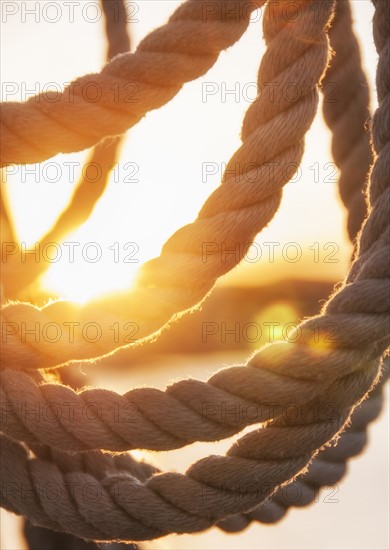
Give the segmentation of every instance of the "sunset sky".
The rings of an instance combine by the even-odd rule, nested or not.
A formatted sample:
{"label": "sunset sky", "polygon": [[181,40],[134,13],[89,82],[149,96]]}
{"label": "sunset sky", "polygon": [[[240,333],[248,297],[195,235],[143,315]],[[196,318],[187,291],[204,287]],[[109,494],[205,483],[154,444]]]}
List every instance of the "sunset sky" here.
{"label": "sunset sky", "polygon": [[[107,191],[96,207],[90,219],[74,233],[67,237],[67,241],[80,243],[79,251],[85,243],[96,242],[102,249],[102,259],[96,263],[86,262],[81,253],[76,254],[74,263],[70,263],[68,249],[63,249],[63,258],[51,267],[41,283],[55,294],[78,300],[84,300],[108,290],[127,287],[140,263],[159,254],[162,244],[177,228],[193,220],[206,198],[220,183],[222,165],[240,145],[240,129],[243,116],[253,96],[258,66],[264,49],[261,31],[261,13],[254,14],[247,32],[237,44],[222,54],[216,65],[202,78],[189,84],[166,106],[148,114],[146,118],[128,132],[117,168],[112,175]],[[319,114],[306,138],[306,150],[300,173],[285,188],[282,206],[271,224],[259,235],[249,260],[223,279],[222,284],[252,285],[286,277],[341,279],[346,272],[351,251],[345,232],[345,213],[338,199],[336,168],[331,164],[330,135]],[[2,52],[2,100],[22,100],[41,90],[58,89],[82,74],[99,71],[104,61],[106,47],[102,16],[96,3],[90,2],[88,11],[83,11],[83,3],[75,2],[74,23],[69,23],[69,10],[44,9],[48,2],[41,1],[36,15],[23,14],[21,9],[14,15],[3,12]],[[24,167],[8,167],[7,172],[9,202],[14,216],[19,239],[29,244],[36,242],[52,224],[69,199],[87,154],[83,152],[70,155],[60,155],[40,164]],[[149,1],[129,4],[134,12],[130,26],[133,50],[146,33],[165,22],[179,1]],[[362,53],[370,82],[373,87],[376,55],[371,34],[372,7],[370,1],[359,1],[359,10],[355,9],[356,29],[364,45]],[[282,257],[283,246],[296,242],[302,255],[297,263]],[[127,252],[133,252],[138,263],[123,263],[125,245],[130,242]],[[294,258],[296,246],[286,250],[289,257]],[[222,95],[224,87],[228,90],[236,89],[236,94]],[[119,246],[120,261],[114,262],[115,250]],[[275,262],[270,261],[271,247],[275,252]]]}

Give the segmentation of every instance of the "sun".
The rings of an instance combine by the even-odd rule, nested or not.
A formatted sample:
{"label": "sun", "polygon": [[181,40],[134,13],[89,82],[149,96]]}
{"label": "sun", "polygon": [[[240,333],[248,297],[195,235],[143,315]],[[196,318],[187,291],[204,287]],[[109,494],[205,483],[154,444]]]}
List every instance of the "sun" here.
{"label": "sun", "polygon": [[[128,290],[132,287],[135,277],[140,265],[141,260],[137,255],[139,251],[139,245],[134,242],[122,242],[110,240],[109,236],[100,233],[95,225],[81,229],[68,236],[64,242],[57,246],[62,257],[56,262],[51,264],[40,280],[40,285],[43,290],[73,301],[84,303],[91,299],[113,291]],[[91,238],[86,237],[90,234]]]}

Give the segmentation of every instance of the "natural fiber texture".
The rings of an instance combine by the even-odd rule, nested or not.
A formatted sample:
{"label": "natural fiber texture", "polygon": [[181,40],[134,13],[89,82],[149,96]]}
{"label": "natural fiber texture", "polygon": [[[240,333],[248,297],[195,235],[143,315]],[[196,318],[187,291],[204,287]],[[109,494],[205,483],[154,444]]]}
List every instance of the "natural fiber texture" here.
{"label": "natural fiber texture", "polygon": [[[69,389],[56,385],[37,386],[26,377],[23,384],[17,373],[10,373],[3,376],[4,401],[8,403],[8,416],[5,431],[10,435],[18,433],[20,438],[31,443],[51,444],[56,448],[72,450],[99,449],[104,438],[106,450],[122,450],[134,448],[149,448],[158,450],[183,446],[197,440],[207,441],[228,437],[246,425],[269,420],[273,411],[267,406],[269,389],[278,384],[271,376],[261,393],[256,393],[256,401],[252,397],[252,392],[239,398],[213,386],[197,383],[197,392],[192,388],[195,382],[185,381],[170,387],[168,396],[154,389],[143,389],[129,392],[123,397],[113,392],[98,390],[88,390],[77,394]],[[42,426],[41,415],[49,415],[49,403],[55,402],[62,412],[61,420],[57,422],[56,434]],[[25,406],[29,411],[38,406],[40,413],[36,418],[32,415],[27,419],[28,433],[23,429],[20,419],[25,419]],[[297,396],[304,400],[308,394],[322,390],[315,384],[307,384]],[[81,413],[92,404],[99,406],[99,420],[93,414],[90,421]],[[355,187],[363,187],[365,177],[364,164],[355,173],[356,180]],[[237,414],[238,421],[234,422],[231,415],[223,415],[222,410],[252,411],[250,415]],[[287,388],[287,395],[283,395],[283,389],[279,389],[278,398],[281,405],[288,403],[291,388]],[[67,404],[71,402],[77,414],[77,423]],[[336,41],[332,44],[337,56],[338,48],[337,37],[331,30],[331,37],[336,36]],[[121,419],[112,413],[120,403]],[[189,395],[197,403],[193,412]],[[341,83],[338,94],[342,97],[343,88]],[[346,32],[350,23],[349,19],[345,23]],[[229,373],[223,372],[220,376],[229,377]],[[367,106],[361,106],[363,113]],[[351,219],[357,213],[351,212]],[[21,393],[21,387],[26,389]]]}
{"label": "natural fiber texture", "polygon": [[350,459],[363,451],[368,441],[368,427],[378,416],[382,409],[384,401],[384,387],[389,378],[390,361],[388,357],[384,362],[384,366],[381,379],[367,398],[352,414],[351,423],[341,435],[335,445],[326,447],[320,451],[310,464],[307,473],[297,479],[293,482],[278,489],[272,496],[251,512],[230,517],[222,521],[218,526],[230,533],[240,531],[253,521],[269,524],[279,522],[291,507],[304,507],[318,500],[322,488],[330,488],[338,484],[347,472],[347,464]]}
{"label": "natural fiber texture", "polygon": [[[217,524],[223,529],[231,531],[240,530],[247,526],[248,522],[253,520],[269,523],[279,520],[286,512],[286,508],[291,505],[302,506],[307,504],[314,499],[318,485],[327,485],[336,483],[344,472],[346,467],[339,463],[356,454],[358,445],[361,450],[365,443],[364,424],[369,417],[372,422],[378,414],[381,406],[378,397],[388,376],[390,361],[386,360],[386,368],[382,378],[370,398],[364,402],[354,415],[353,425],[340,437],[337,447],[330,447],[326,449],[316,458],[311,466],[308,474],[293,483],[298,495],[302,495],[297,500],[286,502],[286,495],[296,494],[287,489],[279,489],[270,500],[265,501],[262,505],[246,515],[232,516]],[[39,447],[34,449],[37,455],[43,460],[54,461],[63,473],[82,471],[87,471],[101,481],[113,471],[120,470],[143,482],[158,471],[154,469],[145,463],[137,463],[128,455],[111,456],[96,452],[92,452],[73,455],[60,453]],[[62,488],[53,484],[51,478],[39,487],[39,492],[49,492],[54,497]],[[99,505],[100,495],[90,494],[90,500]],[[6,491],[15,490],[15,486],[11,484],[5,486]],[[16,489],[23,490],[27,493],[26,488],[19,484]],[[75,485],[70,483],[67,478],[70,493]],[[128,498],[132,498],[134,491],[130,491]],[[205,493],[205,499],[209,499],[209,494]],[[362,422],[362,413],[365,418]]]}
{"label": "natural fiber texture", "polygon": [[[323,112],[332,131],[333,153],[340,164],[339,189],[348,213],[348,233],[353,242],[365,216],[367,207],[365,199],[366,180],[372,157],[369,128],[366,122],[369,105],[368,86],[361,64],[358,42],[353,31],[350,4],[349,0],[339,0],[336,4],[335,16],[329,31],[330,44],[333,51],[332,61],[323,80],[324,104]],[[350,458],[362,452],[367,440],[368,425],[375,420],[383,405],[384,400],[383,387],[389,376],[390,362],[387,358],[382,378],[368,398],[354,413],[351,418],[352,424],[340,437],[337,446],[322,450],[309,467],[309,473],[277,491],[272,498],[252,512],[224,520],[219,526],[230,532],[240,531],[254,520],[266,523],[273,523],[282,519],[291,506],[297,507],[306,506],[316,499],[321,486],[331,486],[341,480],[347,470],[347,463]],[[339,146],[343,152],[343,156],[338,156]],[[349,108],[352,99],[353,109]]]}
{"label": "natural fiber texture", "polygon": [[[173,395],[177,402],[198,413],[206,395],[206,403],[221,404],[208,398],[215,396],[204,392],[217,388],[240,405],[249,403],[262,404],[261,397],[267,387],[268,403],[271,396],[282,408],[276,408],[264,418],[270,421],[266,426],[239,439],[224,457],[210,456],[192,465],[185,474],[155,472],[148,464],[137,464],[129,455],[111,456],[96,452],[68,454],[30,443],[36,457],[29,455],[20,443],[2,435],[2,455],[3,505],[12,511],[26,515],[33,523],[93,540],[141,540],[159,537],[171,532],[195,532],[216,523],[232,529],[227,517],[248,512],[261,515],[259,506],[284,484],[304,472],[310,460],[321,447],[341,433],[354,409],[378,381],[381,359],[389,343],[389,200],[389,133],[386,123],[390,114],[388,66],[385,61],[388,56],[390,28],[383,21],[389,10],[389,4],[377,3],[374,36],[380,56],[377,81],[379,105],[373,124],[374,145],[378,156],[371,174],[369,215],[360,235],[355,261],[345,282],[324,306],[322,315],[305,321],[290,337],[290,343],[277,343],[262,349],[251,358],[246,368],[238,367],[222,370],[198,391],[199,383],[184,381],[151,398],[150,409],[162,417],[161,405]],[[7,400],[18,382],[20,393],[57,391],[41,381],[35,372],[30,375],[5,369],[3,376]],[[344,466],[314,468],[314,474],[307,473],[304,483],[318,485],[330,477],[342,474]],[[31,433],[40,429],[14,412],[12,436],[30,441]],[[169,429],[177,428],[177,412],[171,410],[167,418]],[[300,413],[293,420],[284,414],[292,401]],[[42,418],[38,441],[48,437],[48,423]],[[333,453],[334,462],[344,461],[349,452],[347,443],[340,454]],[[263,508],[263,518],[276,513],[269,512],[269,500]],[[370,415],[378,414],[374,400]],[[334,330],[329,342],[329,322]],[[54,441],[56,430],[50,422]],[[192,426],[188,424],[187,433],[191,434]],[[237,431],[239,422],[232,426]]]}
{"label": "natural fiber texture", "polygon": [[[84,306],[64,301],[52,303],[41,309],[28,304],[9,304],[2,309],[3,326],[10,331],[2,348],[4,366],[27,369],[49,368],[63,363],[101,357],[129,341],[129,319],[135,330],[135,339],[140,340],[154,334],[175,315],[196,306],[213,287],[217,278],[231,270],[246,254],[248,245],[273,217],[280,203],[282,187],[290,180],[302,157],[304,146],[304,136],[312,123],[318,104],[318,86],[328,62],[328,39],[325,31],[332,11],[332,1],[301,1],[300,15],[294,26],[286,24],[281,6],[265,10],[263,24],[265,38],[268,46],[260,66],[258,78],[259,94],[245,116],[242,132],[243,144],[230,160],[226,168],[222,184],[207,200],[195,221],[177,231],[164,245],[161,255],[143,265],[134,290],[91,301]],[[24,338],[24,328],[42,331],[53,322],[60,329],[54,345],[43,336]],[[85,337],[83,328],[91,322],[99,323],[100,335],[94,340]],[[204,244],[211,243],[228,253],[222,258],[220,253],[204,258]],[[292,80],[301,92],[292,102],[285,90]],[[263,91],[270,86],[276,91],[272,102]],[[115,340],[112,327],[116,322],[119,331]],[[275,169],[270,177],[269,165],[272,161]],[[154,305],[145,309],[145,303]]]}
{"label": "natural fiber texture", "polygon": [[134,54],[126,54],[118,56],[105,66],[101,73],[87,75],[72,82],[60,95],[47,93],[33,97],[24,103],[10,102],[1,104],[1,165],[41,162],[59,153],[68,153],[82,150],[92,146],[105,137],[121,134],[139,121],[148,111],[161,107],[175,96],[186,82],[193,80],[206,73],[215,63],[220,52],[235,43],[247,29],[252,11],[263,4],[266,0],[188,0],[176,10],[166,25],[152,32],[140,44]]}
{"label": "natural fiber texture", "polygon": [[[250,390],[256,397],[272,375],[277,382],[273,391],[267,394],[275,399],[289,388],[291,402],[300,403],[295,391],[315,382],[322,391],[307,394],[298,417],[292,421],[280,414],[264,428],[250,433],[238,440],[224,457],[210,456],[192,465],[184,475],[174,473],[156,474],[143,479],[131,473],[135,466],[120,467],[119,458],[109,457],[103,474],[99,457],[95,466],[85,462],[82,469],[78,462],[82,455],[76,455],[74,468],[69,468],[70,455],[61,463],[61,453],[38,458],[29,457],[21,445],[3,436],[2,454],[3,476],[11,485],[3,504],[10,509],[27,515],[33,522],[56,529],[73,532],[80,536],[104,540],[116,539],[135,540],[155,538],[170,532],[192,532],[201,530],[230,515],[248,511],[256,507],[280,486],[304,471],[312,457],[320,447],[333,439],[345,426],[351,413],[378,379],[381,358],[389,344],[389,214],[389,134],[386,122],[390,117],[389,69],[384,61],[390,44],[389,27],[382,24],[390,5],[380,2],[376,4],[375,39],[380,56],[377,79],[379,104],[373,123],[374,146],[378,156],[371,174],[369,191],[370,211],[360,236],[357,257],[345,282],[324,307],[322,315],[301,324],[299,338],[294,342],[273,344],[257,352],[248,363],[250,368],[224,369],[211,379],[213,385],[246,398]],[[57,499],[50,499],[41,488],[51,482],[60,492]],[[334,342],[324,341],[324,332],[330,321],[335,325]],[[313,342],[313,329],[320,329],[320,342]],[[332,402],[335,414],[330,414],[325,405]],[[95,496],[93,503],[86,496],[91,490]],[[20,487],[26,491],[26,499],[20,498]],[[195,383],[191,389],[191,395],[196,395]]]}
{"label": "natural fiber texture", "polygon": [[359,46],[352,28],[352,21],[350,1],[337,1],[336,14],[329,33],[331,46],[334,51],[334,57],[323,81],[324,98],[323,109],[324,117],[332,132],[332,149],[333,157],[341,172],[339,183],[340,195],[348,211],[348,232],[351,242],[355,240],[367,211],[367,206],[365,194],[365,185],[361,184],[362,173],[367,175],[373,160],[370,142],[369,119],[369,93],[367,79],[362,69]]}
{"label": "natural fiber texture", "polygon": [[[275,443],[268,437],[267,446],[259,431],[255,439],[263,439],[263,459],[254,460],[254,448],[247,459],[235,457],[232,451],[229,457],[210,457],[192,466],[187,473],[188,477],[177,474],[158,474],[140,480],[134,469],[116,462],[119,458],[106,456],[106,461],[113,460],[112,466],[101,462],[103,455],[96,454],[96,465],[90,461],[94,455],[89,452],[80,465],[81,455],[75,456],[72,464],[71,455],[52,454],[43,458],[29,459],[20,445],[6,438],[2,437],[2,458],[3,470],[7,480],[4,505],[9,509],[27,515],[32,521],[44,526],[75,533],[80,536],[101,540],[116,539],[134,540],[162,536],[171,530],[175,532],[189,532],[201,530],[225,516],[240,510],[251,508],[269,495],[277,485],[286,480],[288,469],[301,469],[316,446],[327,439],[332,431],[341,427],[338,421],[331,427],[328,420],[328,429],[319,430],[319,424],[307,425],[305,436],[311,436],[311,443],[304,444],[304,430],[279,426],[286,447],[285,437],[290,429],[289,452],[276,452]],[[298,458],[298,447],[307,454]],[[346,388],[339,387],[339,399]],[[322,438],[312,438],[320,430]],[[355,400],[359,391],[350,395]],[[262,430],[264,436],[270,428]],[[299,437],[294,445],[293,437]],[[245,437],[247,443],[249,438],[256,434]],[[278,432],[275,424],[273,430]]]}

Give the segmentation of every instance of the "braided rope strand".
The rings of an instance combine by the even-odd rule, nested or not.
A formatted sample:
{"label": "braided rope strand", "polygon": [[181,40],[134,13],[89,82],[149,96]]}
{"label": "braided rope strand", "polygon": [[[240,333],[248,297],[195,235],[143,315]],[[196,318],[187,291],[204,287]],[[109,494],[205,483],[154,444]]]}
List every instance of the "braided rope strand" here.
{"label": "braided rope strand", "polygon": [[[323,108],[324,116],[332,131],[333,153],[340,166],[341,172],[339,182],[340,193],[348,212],[348,232],[350,239],[354,240],[366,214],[367,205],[364,199],[364,192],[368,171],[372,161],[372,153],[368,129],[365,124],[369,107],[368,86],[366,77],[362,69],[358,43],[352,27],[351,7],[349,0],[336,2],[336,13],[329,32],[330,44],[334,53],[331,64],[326,73],[323,83],[324,101]],[[314,459],[309,469],[309,474],[276,492],[271,499],[265,502],[253,512],[229,518],[221,523],[220,527],[229,532],[241,531],[253,520],[272,524],[282,519],[291,506],[305,506],[313,502],[322,485],[330,486],[341,480],[347,468],[347,460],[361,452],[367,440],[368,425],[376,418],[382,407],[384,398],[383,387],[389,376],[389,360],[385,361],[386,368],[380,381],[368,398],[352,416],[352,425],[341,435],[336,447],[325,449]],[[351,100],[354,105],[353,109],[349,108]],[[341,149],[344,156],[338,155]],[[293,499],[287,497],[293,495]]]}
{"label": "braided rope strand", "polygon": [[361,174],[367,175],[373,159],[370,141],[370,132],[367,122],[369,118],[369,95],[367,79],[361,66],[361,59],[358,41],[353,33],[350,1],[338,1],[336,14],[329,33],[331,46],[335,53],[333,60],[325,76],[323,83],[324,96],[323,111],[325,120],[332,131],[332,150],[333,156],[341,171],[339,182],[340,195],[348,211],[348,233],[350,240],[354,241],[366,215],[367,207],[365,196],[365,187],[361,183]]}
{"label": "braided rope strand", "polygon": [[336,446],[326,447],[314,458],[308,469],[307,473],[297,479],[292,483],[278,489],[272,496],[251,512],[225,519],[218,525],[222,529],[229,532],[238,532],[246,527],[253,521],[269,524],[277,522],[284,518],[290,507],[304,507],[314,502],[322,488],[332,486],[340,482],[347,472],[347,464],[349,460],[362,452],[367,444],[368,436],[368,425],[378,417],[383,407],[384,397],[384,387],[389,377],[390,362],[388,357],[384,362],[383,372],[380,380],[368,397],[353,413],[351,418],[352,424],[340,435]]}
{"label": "braided rope strand", "polygon": [[[331,419],[324,410],[314,419],[310,409],[293,426],[280,417],[261,430],[247,434],[230,449],[226,457],[210,456],[192,465],[184,475],[170,473],[153,475],[142,484],[128,473],[119,471],[100,480],[90,472],[74,472],[63,474],[54,463],[29,458],[21,446],[3,436],[2,450],[6,479],[25,486],[31,491],[50,479],[59,486],[62,482],[64,496],[52,503],[41,494],[30,512],[38,522],[48,522],[57,525],[60,517],[63,523],[60,528],[76,530],[82,537],[93,525],[108,538],[136,540],[161,536],[169,530],[176,532],[192,532],[201,530],[229,515],[249,510],[271,495],[280,485],[289,481],[304,470],[317,449],[331,440],[343,429],[353,410],[377,381],[381,362],[380,358],[388,346],[388,326],[383,327],[382,312],[386,312],[388,321],[389,303],[383,305],[385,286],[375,291],[378,279],[388,283],[389,267],[383,261],[383,253],[388,245],[389,221],[386,200],[390,188],[386,170],[389,136],[382,122],[389,118],[389,80],[384,69],[383,54],[386,45],[381,45],[381,33],[375,40],[380,54],[378,69],[378,90],[385,89],[373,122],[374,143],[378,156],[371,174],[369,216],[360,235],[359,255],[344,285],[329,301],[318,320],[328,321],[330,315],[340,315],[337,345],[314,347],[306,332],[304,343],[271,345],[258,352],[248,363],[260,370],[271,369],[280,376],[280,385],[287,382],[282,377],[307,380],[331,380],[327,395],[338,407],[337,417]],[[19,512],[26,508],[25,501],[19,502],[17,491],[7,495],[6,506]],[[83,492],[87,484],[99,491],[99,507],[88,502]],[[368,334],[359,344],[360,362],[351,347],[358,340],[359,328],[363,325]],[[383,32],[385,44],[390,45],[389,27]],[[310,333],[313,318],[301,325]],[[71,501],[64,481],[74,487]],[[376,13],[390,9],[376,2]],[[360,313],[363,318],[354,319],[355,313]]]}
{"label": "braided rope strand", "polygon": [[[159,108],[173,98],[185,83],[195,79],[206,73],[216,62],[221,51],[233,45],[244,33],[249,23],[251,14],[256,8],[261,7],[265,0],[188,0],[178,7],[167,24],[150,33],[139,45],[135,53],[119,55],[107,64],[99,74],[92,74],[79,78],[66,87],[60,96],[51,97],[50,93],[37,95],[23,103],[9,102],[1,104],[1,165],[42,162],[58,153],[68,153],[82,150],[94,145],[106,137],[122,134],[141,119],[150,110]],[[91,99],[87,91],[90,87],[98,92]]]}

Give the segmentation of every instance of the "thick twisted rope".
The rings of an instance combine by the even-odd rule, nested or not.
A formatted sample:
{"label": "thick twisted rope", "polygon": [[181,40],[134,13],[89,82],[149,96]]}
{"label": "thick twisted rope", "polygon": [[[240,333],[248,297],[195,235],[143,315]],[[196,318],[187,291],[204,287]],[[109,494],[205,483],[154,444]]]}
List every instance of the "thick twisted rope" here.
{"label": "thick twisted rope", "polygon": [[[221,372],[219,377],[213,377],[209,384],[192,381],[183,381],[170,387],[167,395],[155,389],[134,390],[123,396],[102,390],[89,390],[77,394],[68,388],[57,385],[46,385],[38,387],[27,376],[23,379],[15,372],[3,373],[4,400],[8,408],[6,432],[10,434],[19,434],[20,439],[33,443],[39,442],[67,450],[82,450],[101,447],[103,438],[107,450],[123,450],[131,448],[162,449],[179,447],[197,440],[209,441],[229,436],[248,424],[269,420],[274,412],[269,405],[268,397],[271,391],[274,395],[279,381],[271,372],[266,380],[262,380],[261,388],[254,386],[246,394],[230,395],[232,373],[243,374],[240,368]],[[303,403],[309,394],[314,395],[322,391],[322,384],[303,382],[299,388],[295,389],[296,398]],[[278,405],[285,408],[290,398],[289,389],[279,388],[276,393]],[[85,409],[98,404],[98,419],[93,413],[90,422],[84,415]],[[222,412],[227,410],[239,411],[235,418]],[[50,403],[56,403],[60,408],[51,413]],[[37,414],[25,415],[26,410],[37,410]],[[49,420],[49,426],[43,420],[46,416]],[[250,415],[241,414],[250,410]],[[336,316],[331,322],[337,321]],[[26,435],[24,425],[28,430]],[[56,425],[56,430],[51,429]]]}
{"label": "thick twisted rope", "polygon": [[[328,485],[336,483],[344,472],[346,467],[339,463],[356,453],[357,443],[361,450],[365,443],[364,425],[369,415],[371,422],[378,414],[382,403],[377,398],[389,373],[389,360],[387,360],[384,375],[372,394],[371,398],[365,401],[354,415],[353,425],[342,434],[337,447],[328,447],[314,461],[307,474],[283,490],[279,489],[273,496],[251,512],[245,515],[231,516],[217,524],[223,529],[231,532],[243,529],[253,520],[269,523],[277,521],[285,515],[287,508],[293,504],[286,499],[286,492],[293,484],[300,498],[294,500],[293,505],[298,506],[304,506],[313,500],[320,485]],[[49,448],[37,447],[33,449],[37,456],[43,460],[56,463],[56,467],[64,474],[71,472],[88,472],[101,481],[107,476],[116,471],[126,472],[135,478],[143,482],[158,471],[144,462],[138,463],[128,455],[109,455],[91,451],[86,453],[68,454],[54,451]],[[45,481],[45,485],[37,485],[38,493],[49,493],[54,498],[63,489],[63,485],[55,485],[50,479]],[[28,495],[28,488],[19,483],[16,487],[11,480],[10,484],[5,483],[2,488],[5,493],[17,491],[19,495]],[[100,500],[91,493],[90,499],[98,505]],[[71,494],[75,484],[68,483],[68,489]],[[95,538],[103,535],[95,532]],[[128,498],[132,498],[133,492],[131,491]],[[205,492],[205,499],[210,496]]]}
{"label": "thick twisted rope", "polygon": [[[27,515],[32,522],[52,528],[74,533],[79,536],[101,540],[136,540],[160,537],[171,531],[181,533],[202,530],[226,516],[252,507],[272,493],[276,485],[286,481],[287,470],[302,470],[317,446],[325,442],[333,430],[337,431],[345,417],[344,413],[337,424],[321,430],[321,437],[313,440],[302,449],[304,435],[295,429],[290,436],[288,443],[289,451],[279,452],[270,438],[264,446],[262,459],[254,460],[254,448],[241,452],[241,457],[219,457],[210,457],[193,465],[185,476],[177,474],[157,474],[142,482],[128,471],[119,467],[112,472],[106,468],[102,476],[100,460],[98,464],[99,472],[88,464],[81,469],[69,468],[69,454],[62,463],[61,456],[52,457],[55,461],[29,458],[20,445],[2,436],[2,465],[7,483],[3,484],[3,504],[9,509]],[[337,393],[345,403],[345,387],[339,386]],[[319,424],[308,424],[312,436]],[[285,439],[288,429],[279,427]],[[211,470],[205,466],[207,462],[211,463]],[[299,440],[294,444],[291,435]],[[241,439],[240,444],[252,436]],[[248,458],[242,458],[243,454],[249,454]],[[360,391],[356,389],[353,399]],[[256,439],[261,439],[260,431]],[[370,377],[365,376],[366,383]],[[257,444],[256,457],[259,451]]]}
{"label": "thick twisted rope", "polygon": [[336,14],[329,33],[330,42],[335,55],[323,81],[325,96],[323,106],[323,113],[326,121],[332,131],[332,149],[333,157],[341,171],[339,182],[340,195],[348,211],[348,230],[349,238],[354,241],[367,211],[367,207],[365,195],[365,185],[361,186],[361,174],[367,174],[372,163],[372,153],[370,143],[370,134],[368,125],[369,113],[369,92],[367,80],[361,65],[359,45],[352,28],[352,21],[350,1],[338,1]]}
{"label": "thick twisted rope", "polygon": [[382,377],[368,397],[360,406],[356,408],[351,417],[351,425],[340,435],[337,445],[328,447],[320,451],[309,466],[308,471],[293,482],[277,490],[272,496],[251,512],[230,517],[222,521],[219,525],[223,530],[230,532],[240,531],[246,527],[253,521],[269,524],[279,522],[291,507],[304,507],[314,502],[323,487],[331,487],[340,482],[346,473],[348,461],[363,451],[368,441],[368,425],[376,419],[382,410],[384,399],[384,387],[389,377],[390,361],[388,357],[384,362]]}
{"label": "thick twisted rope", "polygon": [[[7,421],[4,430],[10,435],[19,433],[19,438],[31,444],[47,444],[60,449],[76,451],[101,448],[103,438],[106,449],[118,451],[135,448],[142,448],[158,450],[180,447],[199,440],[210,441],[227,437],[235,433],[246,425],[269,420],[275,412],[269,401],[269,392],[275,395],[277,380],[271,374],[266,382],[262,380],[262,387],[246,396],[236,396],[224,390],[229,384],[219,387],[210,381],[211,385],[194,381],[183,381],[170,387],[167,395],[156,389],[133,390],[123,396],[104,390],[89,390],[77,393],[65,387],[49,384],[40,387],[26,377],[22,379],[15,372],[3,373],[3,398],[7,411]],[[314,395],[322,391],[322,385],[308,382],[299,389],[295,389],[296,398],[303,402],[307,395]],[[291,395],[288,388],[287,392],[277,392],[278,407],[287,407]],[[366,177],[364,165],[360,165],[355,186],[362,188]],[[343,100],[344,87],[341,82],[338,97]],[[230,373],[223,371],[220,376],[229,380]],[[347,31],[351,22],[348,18],[345,22]],[[88,409],[91,413],[90,420],[85,413]],[[26,411],[35,411],[35,413],[26,415]],[[335,43],[336,59],[338,49]],[[232,415],[227,411],[235,411]]]}
{"label": "thick twisted rope", "polygon": [[[310,404],[301,418],[290,424],[281,416],[266,427],[242,437],[229,451],[227,457],[208,457],[191,466],[185,476],[176,473],[154,475],[142,484],[127,473],[108,474],[101,482],[91,472],[63,474],[54,464],[36,459],[29,459],[21,446],[5,438],[2,448],[6,479],[32,490],[34,482],[39,489],[49,474],[56,486],[64,488],[63,495],[53,503],[42,494],[35,506],[18,497],[17,491],[7,495],[6,505],[11,509],[34,516],[34,521],[57,526],[61,518],[61,529],[71,529],[81,536],[86,536],[91,524],[108,538],[133,540],[161,536],[169,530],[176,532],[191,532],[203,529],[226,516],[251,509],[274,492],[278,486],[290,480],[305,469],[313,454],[342,430],[352,411],[377,380],[381,354],[385,352],[389,339],[388,326],[381,323],[389,320],[389,303],[383,303],[387,295],[381,281],[389,283],[389,264],[384,260],[384,252],[389,249],[389,221],[387,200],[389,193],[388,167],[389,137],[384,124],[389,114],[389,83],[383,58],[390,43],[388,27],[384,39],[376,33],[376,42],[380,55],[378,70],[378,83],[380,105],[374,118],[374,143],[378,156],[371,175],[370,198],[370,212],[360,237],[359,254],[344,285],[330,300],[317,320],[328,321],[331,314],[338,316],[337,344],[314,346],[308,333],[312,328],[312,319],[303,324],[304,339],[294,344],[278,343],[263,349],[252,358],[249,364],[257,367],[260,373],[270,368],[280,376],[280,385],[290,383],[288,377],[295,379],[332,381],[326,393],[326,400],[336,404],[338,416],[331,418],[323,408],[315,418]],[[90,504],[83,494],[87,484],[99,491],[99,507]],[[360,343],[359,360],[353,349],[364,329],[367,334]],[[73,482],[74,489],[71,501],[64,482]],[[376,14],[383,12],[383,4],[377,3]]]}
{"label": "thick twisted rope", "polygon": [[[326,373],[326,364],[330,359],[335,365],[342,361],[348,362],[340,371],[339,376],[349,376],[350,369],[363,367],[365,363],[365,352],[370,343],[368,335],[365,345],[353,344],[352,339],[346,339],[347,331],[351,327],[359,337],[364,333],[364,326],[357,332],[355,319],[348,320],[348,316],[328,316],[300,327],[309,348],[313,347],[323,374],[309,378],[297,375],[290,379],[288,374],[274,372],[273,348],[266,348],[261,356],[261,370],[254,359],[247,365],[222,369],[206,382],[189,379],[176,382],[163,391],[152,388],[134,389],[123,395],[104,389],[88,389],[77,392],[60,384],[38,384],[27,374],[12,370],[1,371],[1,400],[3,411],[2,431],[31,445],[44,444],[60,450],[81,451],[100,448],[113,451],[136,449],[165,450],[179,448],[197,441],[216,441],[230,436],[249,425],[266,422],[286,412],[291,403],[300,408],[299,414],[303,415],[303,406],[308,400],[327,391],[334,373]],[[310,332],[322,325],[337,327],[336,339],[342,335],[340,345],[348,345],[351,349],[340,349],[337,353],[324,343],[326,331],[320,343],[316,345]],[[373,339],[386,339],[388,316],[380,314],[377,318],[378,325],[383,323],[381,331],[372,332]],[[288,365],[290,349],[279,345],[280,353],[287,355],[284,360]],[[359,325],[370,319],[370,315],[356,315]],[[336,325],[336,321],[346,325],[345,330]],[[313,412],[319,407],[314,403]]]}
{"label": "thick twisted rope", "polygon": [[[294,25],[286,24],[280,5],[273,5],[264,15],[264,34],[268,47],[260,66],[258,78],[259,94],[245,116],[242,132],[243,144],[228,162],[222,184],[208,199],[194,222],[181,228],[165,243],[161,255],[142,266],[136,285],[132,292],[115,293],[111,296],[94,300],[83,306],[69,302],[54,302],[41,309],[28,304],[11,304],[2,308],[3,326],[3,365],[17,368],[47,368],[73,360],[83,360],[107,354],[129,342],[129,330],[137,341],[155,333],[175,315],[196,306],[213,287],[218,277],[229,271],[245,256],[248,247],[260,230],[267,225],[277,211],[281,198],[281,190],[296,170],[303,154],[305,133],[309,128],[316,112],[318,101],[317,85],[323,75],[328,59],[328,42],[325,29],[330,16],[332,2],[305,1],[299,2],[299,17]],[[26,328],[37,327],[40,332],[53,324],[59,328],[54,346],[45,338],[24,338]],[[99,321],[99,335],[95,340],[85,337],[84,326]],[[291,102],[291,97],[284,92],[291,82],[295,82],[300,93]],[[211,242],[217,247],[219,253],[204,257],[204,246]],[[272,102],[267,93],[269,85],[276,90]],[[270,162],[274,168],[270,175]],[[114,338],[113,325],[117,328]]]}
{"label": "thick twisted rope", "polygon": [[[352,242],[355,238],[366,214],[366,204],[364,196],[368,171],[371,164],[372,156],[369,132],[366,122],[369,105],[368,85],[361,63],[358,43],[352,27],[350,1],[340,0],[336,4],[336,11],[329,33],[330,43],[333,53],[332,61],[323,80],[324,100],[324,115],[332,131],[333,154],[340,167],[339,189],[348,213],[348,233]],[[347,469],[347,461],[361,452],[366,443],[368,426],[378,415],[382,407],[384,398],[383,387],[389,376],[389,360],[385,360],[386,368],[380,381],[375,389],[352,416],[352,424],[340,437],[337,446],[323,450],[313,461],[309,469],[309,474],[275,492],[271,500],[265,502],[253,512],[229,518],[221,523],[221,527],[230,532],[242,530],[253,520],[272,524],[282,519],[291,506],[305,506],[315,499],[321,486],[330,486],[340,481]]]}
{"label": "thick twisted rope", "polygon": [[234,44],[247,29],[252,11],[263,4],[265,0],[188,0],[176,10],[166,25],[152,32],[140,43],[135,53],[117,56],[98,74],[92,74],[79,78],[66,87],[61,95],[41,94],[33,97],[24,103],[10,102],[1,104],[1,165],[40,162],[57,154],[79,151],[90,147],[106,137],[121,134],[134,125],[150,110],[159,108],[173,98],[185,83],[195,79],[206,73],[215,63],[220,52]]}

